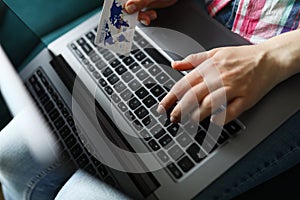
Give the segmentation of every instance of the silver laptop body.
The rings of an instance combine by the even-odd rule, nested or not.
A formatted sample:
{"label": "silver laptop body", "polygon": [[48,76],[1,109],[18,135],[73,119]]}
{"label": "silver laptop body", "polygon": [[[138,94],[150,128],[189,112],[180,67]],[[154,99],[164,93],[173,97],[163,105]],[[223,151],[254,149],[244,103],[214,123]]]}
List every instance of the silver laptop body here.
{"label": "silver laptop body", "polygon": [[[210,49],[219,46],[248,44],[247,42],[211,19],[191,2],[185,1],[161,12],[160,19],[150,28],[138,27],[135,45],[136,50],[131,53],[132,60],[125,60],[125,57],[100,49],[93,45],[92,41],[99,18],[99,13],[84,22],[55,40],[26,65],[19,74],[41,110],[49,124],[61,142],[67,158],[72,160],[78,168],[82,168],[132,197],[139,199],[191,199],[209,185],[270,134],[299,109],[300,105],[300,95],[297,89],[300,83],[299,76],[293,77],[276,87],[253,108],[245,113],[230,127],[224,129],[227,136],[220,140],[216,141],[216,147],[204,157],[199,156],[202,149],[199,143],[199,137],[195,139],[200,126],[204,131],[207,124],[200,124],[193,135],[188,135],[187,129],[191,126],[184,124],[176,126],[165,121],[161,123],[161,116],[156,116],[153,111],[162,95],[167,92],[168,88],[161,89],[158,85],[164,86],[168,81],[170,86],[185,74],[175,73],[174,77],[170,75],[172,71],[168,66],[169,62],[183,57],[190,54]],[[110,145],[104,146],[111,141],[118,146],[129,152],[154,152],[145,160],[139,156],[127,157],[125,152],[119,153],[112,149]],[[164,134],[159,129],[154,131],[157,125],[163,126]],[[141,166],[136,168],[138,173],[134,173],[134,162]],[[128,97],[125,92],[129,87],[132,96]],[[176,15],[178,9],[187,15]],[[153,82],[146,82],[149,77],[157,84],[153,86]],[[155,97],[156,103],[152,101],[147,95]],[[122,68],[128,61],[130,68]],[[110,163],[107,155],[114,157]],[[162,164],[163,168],[154,168],[160,166],[152,163]],[[141,87],[145,87],[145,91],[139,91]],[[136,67],[130,62],[139,63]],[[158,71],[152,67],[158,65]],[[77,85],[78,90],[74,89],[73,85]],[[164,76],[157,78],[161,72]],[[147,120],[148,115],[154,118]],[[142,69],[148,74],[142,73]],[[146,49],[157,49],[152,51]],[[131,173],[123,172],[127,170]],[[141,173],[143,169],[146,173]]]}

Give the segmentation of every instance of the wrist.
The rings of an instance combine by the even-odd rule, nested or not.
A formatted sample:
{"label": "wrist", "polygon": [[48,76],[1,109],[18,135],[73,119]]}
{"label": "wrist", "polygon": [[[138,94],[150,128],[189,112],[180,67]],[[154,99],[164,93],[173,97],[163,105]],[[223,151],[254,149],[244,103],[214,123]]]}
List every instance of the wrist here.
{"label": "wrist", "polygon": [[280,35],[258,45],[261,52],[262,51],[264,56],[266,65],[271,66],[272,70],[276,70],[276,77],[273,77],[279,82],[280,82],[300,72],[300,39],[299,41],[300,35],[300,31],[299,30],[295,31]]}

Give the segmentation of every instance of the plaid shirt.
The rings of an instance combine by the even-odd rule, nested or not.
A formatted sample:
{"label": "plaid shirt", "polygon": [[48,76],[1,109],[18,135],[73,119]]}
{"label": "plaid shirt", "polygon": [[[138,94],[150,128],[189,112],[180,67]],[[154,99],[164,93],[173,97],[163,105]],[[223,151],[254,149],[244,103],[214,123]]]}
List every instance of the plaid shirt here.
{"label": "plaid shirt", "polygon": [[[237,33],[247,39],[253,43],[258,43],[277,35],[286,32],[300,28],[299,24],[300,14],[300,0],[240,0],[239,4],[232,29],[233,32]],[[208,11],[212,17],[214,16],[232,0],[212,0],[208,5]]]}

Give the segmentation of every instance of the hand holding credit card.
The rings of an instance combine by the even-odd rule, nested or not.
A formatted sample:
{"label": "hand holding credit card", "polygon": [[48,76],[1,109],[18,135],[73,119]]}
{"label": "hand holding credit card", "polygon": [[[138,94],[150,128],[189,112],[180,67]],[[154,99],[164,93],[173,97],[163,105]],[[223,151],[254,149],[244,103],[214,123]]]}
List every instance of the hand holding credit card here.
{"label": "hand holding credit card", "polygon": [[124,9],[124,5],[128,0],[105,0],[103,8],[98,26],[97,35],[95,39],[95,44],[101,47],[111,50],[115,52],[123,55],[127,54],[131,51],[135,29],[137,22],[138,16],[138,12],[132,14],[128,14]]}

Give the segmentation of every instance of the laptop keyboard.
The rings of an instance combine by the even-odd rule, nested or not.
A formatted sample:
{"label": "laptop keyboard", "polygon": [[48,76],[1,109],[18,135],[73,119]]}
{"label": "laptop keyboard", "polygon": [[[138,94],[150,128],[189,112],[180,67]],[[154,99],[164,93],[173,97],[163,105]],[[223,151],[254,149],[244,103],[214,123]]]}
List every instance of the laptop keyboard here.
{"label": "laptop keyboard", "polygon": [[[158,114],[156,110],[158,104],[173,86],[182,76],[175,72],[162,67],[158,53],[137,31],[134,36],[133,49],[128,57],[116,54],[106,49],[94,45],[96,29],[95,29],[68,45],[70,49],[95,81],[115,106],[123,115],[125,119],[135,130],[150,151],[155,152],[157,158],[162,164],[167,166],[166,170],[175,181],[181,180],[196,166],[219,147],[225,144],[229,139],[237,134],[244,127],[239,121],[235,120],[224,126],[218,138],[210,137],[207,130],[210,125],[210,118],[208,118],[198,124],[194,124],[187,120],[178,124],[174,124],[169,121],[169,114],[163,116]],[[211,149],[210,152],[205,152],[205,149]]]}
{"label": "laptop keyboard", "polygon": [[[185,120],[177,124],[170,123],[169,114],[165,115],[161,115],[156,112],[158,104],[173,86],[182,76],[177,72],[161,66],[162,60],[161,56],[141,35],[136,32],[134,38],[133,49],[129,56],[118,55],[106,49],[94,45],[96,29],[94,29],[68,45],[69,48],[112,103],[123,115],[125,120],[130,124],[150,151],[155,154],[159,162],[166,166],[165,169],[174,181],[179,181],[185,178],[198,165],[217,149],[225,144],[233,137],[242,130],[244,126],[237,120],[230,122],[221,129],[221,134],[218,138],[214,138],[207,130],[210,125],[210,117],[197,124]],[[35,98],[39,107],[50,127],[57,136],[60,142],[65,148],[66,155],[69,155],[73,159],[77,166],[83,168],[92,173],[96,174],[110,184],[115,185],[116,181],[110,174],[108,169],[83,148],[76,126],[70,112],[65,106],[63,102],[49,82],[40,68],[29,80],[30,90],[37,94],[38,98]],[[208,153],[204,149],[211,149]]]}
{"label": "laptop keyboard", "polygon": [[118,185],[115,179],[112,175],[107,167],[101,163],[94,157],[85,149],[80,136],[80,129],[76,126],[70,111],[41,68],[39,68],[29,79],[26,85],[36,103],[46,122],[57,138],[58,143],[59,142],[62,152],[63,159],[71,160],[78,168],[81,168],[105,181],[107,183],[113,186],[118,188]]}

